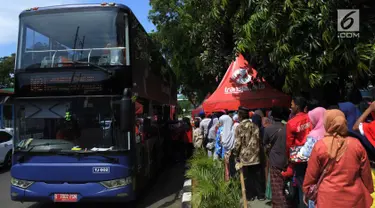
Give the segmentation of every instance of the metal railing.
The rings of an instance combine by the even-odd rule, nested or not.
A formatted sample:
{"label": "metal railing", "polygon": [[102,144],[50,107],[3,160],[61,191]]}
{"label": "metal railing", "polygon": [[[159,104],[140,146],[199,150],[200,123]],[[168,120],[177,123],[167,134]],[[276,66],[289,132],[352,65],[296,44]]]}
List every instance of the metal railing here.
{"label": "metal railing", "polygon": [[118,50],[122,51],[126,49],[126,47],[109,47],[107,48],[96,48],[78,49],[72,49],[54,50],[26,50],[25,53],[39,53],[54,52],[51,59],[51,67],[53,67],[55,63],[54,63],[56,55],[59,52],[68,52],[72,51],[74,52],[89,51],[89,53],[87,57],[87,62],[90,63],[90,60],[92,51],[111,51]]}

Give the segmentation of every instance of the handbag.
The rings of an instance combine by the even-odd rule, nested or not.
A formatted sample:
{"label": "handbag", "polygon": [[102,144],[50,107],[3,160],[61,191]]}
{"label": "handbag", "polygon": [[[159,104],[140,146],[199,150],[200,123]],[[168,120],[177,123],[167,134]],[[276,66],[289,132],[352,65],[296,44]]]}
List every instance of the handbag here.
{"label": "handbag", "polygon": [[300,146],[295,146],[290,148],[290,154],[289,158],[290,162],[295,163],[304,163],[308,162],[310,155],[314,146],[317,141],[311,137],[307,137],[307,140],[304,145]]}
{"label": "handbag", "polygon": [[299,154],[299,153],[301,150],[303,146],[294,146],[290,147],[289,152],[290,152],[289,157],[289,161],[292,163],[306,163],[308,160],[308,158],[301,158]]}
{"label": "handbag", "polygon": [[319,178],[318,182],[315,184],[309,187],[309,188],[306,194],[305,195],[307,199],[314,201],[316,200],[319,186],[323,179],[326,173],[328,168],[330,165],[335,159],[330,159],[326,165],[322,173]]}
{"label": "handbag", "polygon": [[294,200],[296,194],[296,190],[297,191],[295,186],[293,182],[294,176],[291,178],[289,178],[284,181],[284,194],[286,198],[286,200],[290,201]]}

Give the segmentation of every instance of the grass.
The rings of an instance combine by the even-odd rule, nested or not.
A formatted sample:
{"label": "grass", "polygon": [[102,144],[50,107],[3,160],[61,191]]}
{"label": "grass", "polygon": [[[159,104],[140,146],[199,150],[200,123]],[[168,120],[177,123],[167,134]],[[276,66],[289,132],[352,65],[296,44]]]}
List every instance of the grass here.
{"label": "grass", "polygon": [[224,165],[222,161],[214,160],[208,157],[204,150],[196,150],[193,156],[189,161],[190,168],[186,174],[188,178],[192,179],[193,183],[192,198],[192,207],[207,208],[238,208],[241,196],[241,189],[240,182],[238,177],[231,179],[226,182],[224,179]]}

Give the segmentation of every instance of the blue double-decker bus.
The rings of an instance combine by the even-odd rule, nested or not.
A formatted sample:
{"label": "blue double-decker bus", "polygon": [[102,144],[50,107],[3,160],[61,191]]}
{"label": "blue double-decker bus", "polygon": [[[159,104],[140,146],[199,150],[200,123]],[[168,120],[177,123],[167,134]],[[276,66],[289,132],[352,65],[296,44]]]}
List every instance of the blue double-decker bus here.
{"label": "blue double-decker bus", "polygon": [[66,202],[101,201],[119,201],[124,202],[134,200],[140,192],[157,173],[163,162],[163,138],[159,130],[162,122],[172,117],[171,110],[176,103],[177,92],[174,74],[130,9],[124,5],[112,3],[65,5],[27,9],[20,14],[19,36],[15,68],[15,94],[14,98],[15,114],[14,145],[11,173],[11,198],[15,201],[43,201]]}

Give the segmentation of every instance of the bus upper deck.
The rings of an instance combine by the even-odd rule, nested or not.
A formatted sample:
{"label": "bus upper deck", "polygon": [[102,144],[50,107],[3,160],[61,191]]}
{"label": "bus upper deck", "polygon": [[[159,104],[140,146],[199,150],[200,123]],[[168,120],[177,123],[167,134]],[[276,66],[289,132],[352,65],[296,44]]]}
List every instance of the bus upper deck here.
{"label": "bus upper deck", "polygon": [[175,105],[177,92],[173,73],[157,50],[153,49],[152,43],[134,15],[127,6],[116,4],[91,4],[87,5],[68,5],[40,8],[32,8],[21,13],[18,46],[15,69],[15,134],[11,188],[11,199],[18,201],[64,201],[75,202],[89,200],[115,200],[126,201],[134,199],[138,190],[144,187],[160,165],[163,144],[157,127],[149,121],[145,120],[142,129],[146,131],[144,140],[138,139],[135,120],[138,110],[137,105],[141,105],[144,118],[152,117],[155,113],[169,116],[170,106]]}

